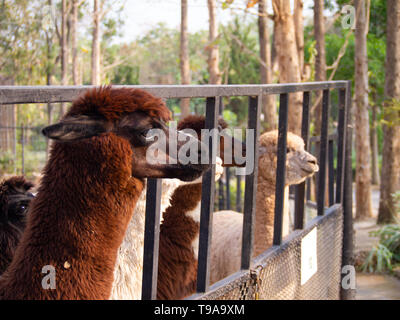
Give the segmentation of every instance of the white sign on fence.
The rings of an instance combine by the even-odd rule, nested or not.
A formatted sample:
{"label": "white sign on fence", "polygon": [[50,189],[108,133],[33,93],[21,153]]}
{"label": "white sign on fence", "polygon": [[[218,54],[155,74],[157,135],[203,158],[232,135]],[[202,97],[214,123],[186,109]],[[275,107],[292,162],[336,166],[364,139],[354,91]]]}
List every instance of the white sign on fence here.
{"label": "white sign on fence", "polygon": [[303,285],[316,273],[318,268],[317,259],[317,229],[318,228],[314,227],[311,232],[302,239],[301,248],[301,285]]}

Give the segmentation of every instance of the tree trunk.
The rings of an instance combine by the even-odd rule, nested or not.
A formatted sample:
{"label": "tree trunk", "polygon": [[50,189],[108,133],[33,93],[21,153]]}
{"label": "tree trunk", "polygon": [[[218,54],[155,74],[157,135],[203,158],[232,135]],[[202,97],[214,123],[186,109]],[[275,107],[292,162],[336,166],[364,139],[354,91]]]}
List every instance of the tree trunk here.
{"label": "tree trunk", "polygon": [[[54,70],[52,63],[54,56],[53,58],[52,49],[52,44],[53,38],[51,34],[46,33],[47,51],[47,58],[46,79],[46,83],[49,87],[52,83],[51,78],[52,78],[52,74]],[[53,107],[52,103],[48,103],[47,106],[48,125],[50,125],[52,122]],[[46,159],[48,159],[49,153],[50,151],[51,141],[50,139],[46,139]],[[49,4],[51,7],[51,1],[49,0]]]}
{"label": "tree trunk", "polygon": [[[16,132],[15,105],[0,105],[0,158],[7,152],[12,153],[15,160],[16,150]],[[14,85],[14,82],[12,78],[4,78],[0,76],[0,85]]]}
{"label": "tree trunk", "polygon": [[[301,79],[297,47],[294,26],[294,20],[292,14],[291,14],[290,1],[284,0],[273,0],[275,37],[276,49],[279,66],[279,77],[281,83],[292,83],[301,82]],[[296,134],[301,135],[302,93],[293,93],[289,95],[289,104],[288,129]]]}
{"label": "tree trunk", "polygon": [[72,0],[72,7],[71,28],[71,40],[72,62],[72,77],[73,83],[74,85],[78,85],[78,77],[79,79],[78,70],[78,66],[77,57],[78,53],[77,48],[77,37],[78,15],[78,0]]}
{"label": "tree trunk", "polygon": [[304,80],[304,29],[303,6],[303,0],[295,0],[294,3],[294,13],[293,17],[294,17],[295,32],[297,49],[299,62],[299,66],[302,80]]}
{"label": "tree trunk", "polygon": [[[61,85],[67,85],[68,83],[68,70],[67,65],[68,67],[68,38],[67,34],[68,32],[67,28],[68,14],[68,9],[67,0],[62,0],[62,14],[61,37]],[[60,118],[64,113],[64,107],[65,109],[64,103],[60,103]]]}
{"label": "tree trunk", "polygon": [[[258,10],[259,14],[258,23],[259,40],[260,50],[260,56],[261,60],[266,64],[264,65],[260,65],[260,84],[269,84],[273,83],[272,78],[272,73],[270,37],[269,35],[267,23],[266,0],[259,0],[258,5]],[[263,95],[263,104],[262,108],[264,115],[264,127],[268,130],[272,130],[277,128],[277,113],[275,101],[275,97],[272,95]]]}
{"label": "tree trunk", "polygon": [[94,0],[93,15],[93,25],[92,44],[91,67],[91,79],[92,85],[100,85],[101,80],[100,79],[100,17],[101,11],[99,7],[99,0]]}
{"label": "tree trunk", "polygon": [[356,0],[355,3],[357,14],[355,36],[355,127],[356,164],[356,219],[368,218],[372,216],[371,194],[371,170],[370,159],[371,155],[369,133],[370,135],[369,124],[369,116],[368,107],[369,103],[368,94],[368,69],[367,46],[367,33],[368,28],[367,21],[366,4],[365,0]]}
{"label": "tree trunk", "polygon": [[[189,59],[188,33],[187,30],[188,8],[187,0],[181,0],[181,22],[180,45],[180,65],[181,79],[181,83],[185,85],[190,84],[191,80],[190,72]],[[190,99],[184,97],[181,101],[181,119],[185,118],[186,116],[190,114]]]}
{"label": "tree trunk", "polygon": [[[326,63],[325,40],[325,21],[323,13],[324,9],[324,0],[314,0],[314,35],[316,42],[316,46],[315,69],[315,81],[326,81]],[[322,92],[318,92],[316,96],[317,101],[320,100],[316,107],[315,112],[315,133],[318,137],[321,133],[321,124],[322,96]]]}
{"label": "tree trunk", "polygon": [[[393,193],[400,190],[400,127],[398,122],[391,126],[384,124],[383,129],[384,137],[382,166],[378,223],[389,223],[394,222],[396,214],[395,205],[392,197]],[[398,104],[400,97],[400,3],[396,0],[387,0],[387,42],[386,61],[385,98],[388,100],[396,99]],[[394,117],[400,118],[399,112],[386,112],[385,120],[393,122]]]}
{"label": "tree trunk", "polygon": [[221,74],[219,70],[219,48],[217,43],[218,37],[218,26],[216,16],[216,7],[215,0],[208,0],[209,20],[209,53],[208,62],[209,80],[209,84],[221,84]]}
{"label": "tree trunk", "polygon": [[371,120],[372,124],[372,128],[370,128],[371,150],[371,171],[372,175],[371,177],[371,181],[373,185],[380,185],[379,166],[378,156],[379,154],[378,142],[377,127],[377,106],[374,104],[372,107],[372,118]]}

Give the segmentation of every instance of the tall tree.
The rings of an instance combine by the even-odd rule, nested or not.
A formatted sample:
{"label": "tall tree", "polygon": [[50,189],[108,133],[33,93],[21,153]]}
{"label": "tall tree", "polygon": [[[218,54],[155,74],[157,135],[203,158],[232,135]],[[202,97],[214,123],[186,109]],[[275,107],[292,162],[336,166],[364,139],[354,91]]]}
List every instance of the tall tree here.
{"label": "tall tree", "polygon": [[[61,34],[61,85],[68,85],[68,70],[67,66],[68,66],[69,53],[68,42],[68,28],[67,24],[69,12],[69,2],[66,0],[62,0],[62,6],[61,11],[62,9]],[[60,115],[61,117],[64,113],[65,104],[61,102],[60,107]]]}
{"label": "tall tree", "polygon": [[100,72],[100,23],[102,14],[103,0],[93,0],[93,25],[92,42],[91,65],[91,83],[94,85],[99,85],[101,81]]}
{"label": "tall tree", "polygon": [[[189,57],[188,30],[187,32],[188,10],[188,5],[187,0],[181,0],[181,15],[180,50],[180,65],[181,79],[181,83],[185,85],[190,84],[191,80],[190,72]],[[181,101],[181,119],[185,118],[186,116],[190,114],[190,99],[184,97]]]}
{"label": "tall tree", "polygon": [[[290,1],[284,0],[272,0],[274,15],[274,23],[276,52],[279,66],[279,78],[281,83],[292,83],[301,82],[301,75],[296,41],[294,21],[291,11]],[[297,134],[301,134],[301,121],[302,99],[301,93],[292,93],[289,97],[289,105],[288,128],[291,131]]]}
{"label": "tall tree", "polygon": [[72,76],[73,84],[76,85],[79,83],[78,59],[77,39],[78,21],[78,14],[79,0],[72,0],[71,22],[71,41],[72,63]]}
{"label": "tall tree", "polygon": [[[16,132],[15,125],[16,127],[15,110],[15,105],[2,105],[0,108],[0,159],[5,153],[9,152],[16,156]],[[0,76],[0,85],[14,85],[14,81],[11,77],[7,78]],[[6,159],[2,159],[3,161]]]}
{"label": "tall tree", "polygon": [[61,84],[63,85],[67,85],[68,81],[68,67],[67,69],[69,56],[68,53],[68,36],[67,38],[68,30],[67,24],[68,16],[68,6],[67,0],[62,0],[62,12],[61,33]]}
{"label": "tall tree", "polygon": [[216,4],[215,0],[208,0],[209,24],[209,43],[208,47],[209,53],[208,60],[209,82],[211,84],[221,84],[221,74],[219,68],[219,47],[217,42],[218,40],[218,25],[216,15]]}
{"label": "tall tree", "polygon": [[[393,198],[393,194],[400,189],[400,126],[399,122],[400,116],[398,109],[400,101],[400,2],[396,0],[387,0],[387,43],[385,67],[386,72],[385,79],[385,94],[386,102],[384,107],[385,111],[385,119],[387,123],[383,125],[384,138],[380,194],[380,199],[378,219],[378,223],[389,223],[394,222],[396,215],[395,203]],[[392,107],[397,105],[397,109]],[[397,118],[397,122],[393,120]]]}
{"label": "tall tree", "polygon": [[302,79],[303,79],[304,71],[304,27],[303,6],[304,8],[303,0],[295,0],[294,3],[294,11],[293,15],[295,28],[295,32],[297,49],[299,60],[299,66],[301,74]]}
{"label": "tall tree", "polygon": [[370,144],[369,115],[368,107],[369,103],[368,98],[369,89],[368,80],[367,36],[368,30],[369,11],[366,7],[368,0],[355,0],[356,14],[355,45],[355,133],[356,155],[356,218],[360,219],[372,216],[371,195],[371,166],[370,162],[371,156]]}
{"label": "tall tree", "polygon": [[[258,5],[258,14],[259,12],[258,21],[259,44],[260,48],[260,58],[263,63],[260,66],[260,84],[272,84],[272,74],[271,53],[270,36],[268,28],[267,23],[266,0],[259,0]],[[262,108],[264,115],[264,121],[266,129],[277,129],[277,114],[275,100],[273,95],[263,95],[263,104]]]}
{"label": "tall tree", "polygon": [[[324,0],[314,0],[314,35],[316,43],[315,72],[315,81],[326,81],[326,61],[325,38],[325,21],[323,13],[324,9]],[[315,131],[316,135],[320,135],[321,131],[321,123],[322,97],[322,92],[318,92],[317,97],[317,103],[315,111],[315,115],[316,119],[315,124]]]}

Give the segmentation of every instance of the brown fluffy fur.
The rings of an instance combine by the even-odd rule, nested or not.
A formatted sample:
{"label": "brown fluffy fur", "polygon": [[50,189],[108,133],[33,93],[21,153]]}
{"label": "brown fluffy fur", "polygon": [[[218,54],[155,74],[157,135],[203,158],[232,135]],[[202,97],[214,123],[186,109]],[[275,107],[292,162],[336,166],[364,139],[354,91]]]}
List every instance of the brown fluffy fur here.
{"label": "brown fluffy fur", "polygon": [[[132,149],[129,141],[111,133],[69,143],[54,142],[49,160],[44,169],[44,175],[36,198],[32,201],[29,211],[27,226],[11,264],[0,279],[0,299],[107,299],[110,294],[117,251],[121,243],[134,207],[143,187],[143,181],[132,176]],[[162,101],[141,90],[102,88],[91,90],[75,102],[66,116],[78,114],[94,114],[109,120],[117,120],[123,115],[140,109],[152,116],[168,120],[170,113]],[[43,289],[41,281],[46,274],[42,274],[42,268],[47,265],[54,266],[56,271],[56,289]]]}
{"label": "brown fluffy fur", "polygon": [[201,200],[201,193],[202,183],[179,186],[174,192],[171,199],[170,206],[165,210],[163,223],[160,227],[159,260],[157,299],[164,300],[181,299],[194,291],[196,286],[197,262],[193,252],[192,241],[198,236],[199,230],[199,224],[184,214],[189,211],[194,210]]}
{"label": "brown fluffy fur", "polygon": [[171,120],[171,113],[161,98],[157,98],[145,91],[138,89],[118,88],[114,88],[110,86],[103,86],[88,91],[81,97],[76,100],[67,114],[66,117],[78,114],[94,114],[102,116],[106,119],[111,121],[120,119],[124,115],[136,111],[143,111],[150,116],[162,119],[163,121],[167,121]]}
{"label": "brown fluffy fur", "polygon": [[[20,212],[18,207],[22,204],[27,207],[28,203],[32,197],[29,191],[33,186],[33,184],[25,180],[25,178],[21,176],[16,176],[7,179],[0,183],[0,274],[3,273],[11,262],[18,244],[26,225],[26,211]],[[21,197],[15,205],[10,205],[11,199],[14,196]]]}

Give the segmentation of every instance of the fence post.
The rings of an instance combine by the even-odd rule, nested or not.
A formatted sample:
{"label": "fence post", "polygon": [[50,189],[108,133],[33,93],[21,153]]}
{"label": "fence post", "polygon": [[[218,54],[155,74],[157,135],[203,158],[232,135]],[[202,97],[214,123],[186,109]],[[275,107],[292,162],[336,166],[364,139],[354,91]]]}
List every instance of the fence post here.
{"label": "fence post", "polygon": [[[295,208],[294,225],[294,229],[303,229],[304,225],[304,220],[305,198],[305,193],[306,181],[305,181],[295,187]],[[303,92],[303,101],[302,124],[302,130],[301,134],[305,144],[305,150],[309,150],[309,118],[310,96],[310,92]]]}
{"label": "fence post", "polygon": [[329,124],[330,102],[330,90],[328,89],[323,90],[322,112],[322,116],[321,123],[322,121],[320,141],[319,158],[319,168],[317,190],[317,198],[318,216],[324,215],[325,203],[326,181],[327,164],[328,142],[328,128]]}
{"label": "fence post", "polygon": [[253,251],[254,230],[255,218],[255,213],[257,185],[258,167],[258,149],[259,143],[258,143],[260,127],[260,115],[262,103],[262,96],[261,94],[257,97],[249,97],[248,127],[254,136],[253,142],[254,146],[254,168],[252,173],[248,173],[245,177],[244,211],[243,221],[241,263],[241,269],[246,270],[250,268]]}
{"label": "fence post", "polygon": [[162,192],[161,179],[151,179],[147,179],[146,204],[146,209],[145,224],[143,264],[142,287],[142,300],[152,300],[156,299],[157,293],[158,262],[159,244],[160,218],[161,192]]}
{"label": "fence post", "polygon": [[287,142],[288,118],[288,102],[289,98],[288,93],[284,93],[280,95],[279,116],[278,135],[277,170],[276,174],[275,197],[274,227],[273,241],[273,245],[280,245],[282,241],[283,215],[284,201],[284,194],[286,175],[286,164]]}
{"label": "fence post", "polygon": [[[342,257],[342,266],[354,266],[353,247],[353,228],[352,205],[352,135],[353,131],[352,122],[352,108],[351,81],[349,81],[347,85],[346,94],[347,120],[345,162],[344,190],[343,195],[343,234]],[[340,291],[341,289],[340,295],[342,300],[354,300],[356,289],[345,289],[341,286]],[[345,275],[341,274],[342,278]]]}
{"label": "fence post", "polygon": [[[215,160],[218,143],[218,136],[210,135],[209,140],[204,142],[209,144],[209,159],[211,164],[211,168],[203,174],[202,183],[202,190],[201,209],[200,224],[199,241],[198,262],[197,283],[196,292],[207,292],[209,284],[210,247],[212,232],[212,218],[214,209],[215,187]],[[205,127],[210,130],[216,128],[217,124],[217,118],[220,99],[214,97],[206,98],[206,114]]]}

